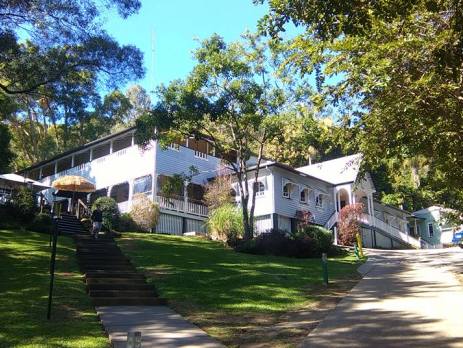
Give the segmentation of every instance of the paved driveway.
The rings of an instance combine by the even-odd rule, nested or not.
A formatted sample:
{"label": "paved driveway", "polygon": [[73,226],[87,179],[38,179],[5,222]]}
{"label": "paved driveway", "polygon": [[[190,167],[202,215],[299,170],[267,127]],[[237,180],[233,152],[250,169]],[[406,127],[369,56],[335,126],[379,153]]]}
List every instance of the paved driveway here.
{"label": "paved driveway", "polygon": [[302,346],[318,348],[353,347],[407,347],[432,348],[463,347],[463,288],[453,272],[463,272],[463,250],[453,248],[438,250],[416,250],[390,251],[368,250],[369,260],[361,269],[367,274],[354,288],[305,340]]}

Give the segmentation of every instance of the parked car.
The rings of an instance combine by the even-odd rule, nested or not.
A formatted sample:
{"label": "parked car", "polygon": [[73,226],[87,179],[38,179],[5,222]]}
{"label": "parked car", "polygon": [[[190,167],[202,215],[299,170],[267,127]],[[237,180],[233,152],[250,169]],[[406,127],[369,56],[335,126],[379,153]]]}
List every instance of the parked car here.
{"label": "parked car", "polygon": [[458,245],[461,248],[463,248],[463,231],[460,231],[455,233],[453,239],[452,238],[452,242],[454,245]]}

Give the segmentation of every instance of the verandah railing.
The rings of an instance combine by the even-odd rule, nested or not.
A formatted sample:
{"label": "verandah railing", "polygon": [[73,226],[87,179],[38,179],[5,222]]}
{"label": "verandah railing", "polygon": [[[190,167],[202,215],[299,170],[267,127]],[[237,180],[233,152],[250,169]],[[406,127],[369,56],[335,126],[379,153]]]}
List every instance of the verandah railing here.
{"label": "verandah railing", "polygon": [[183,197],[172,198],[170,197],[156,196],[155,201],[159,204],[160,208],[163,208],[169,210],[191,214],[203,216],[208,216],[208,209],[205,205],[191,199],[183,199]]}

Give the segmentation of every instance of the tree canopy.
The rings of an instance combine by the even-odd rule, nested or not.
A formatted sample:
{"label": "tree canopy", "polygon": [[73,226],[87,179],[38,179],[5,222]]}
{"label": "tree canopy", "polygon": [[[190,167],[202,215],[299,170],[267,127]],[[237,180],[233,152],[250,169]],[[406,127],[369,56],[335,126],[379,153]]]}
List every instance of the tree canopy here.
{"label": "tree canopy", "polygon": [[319,1],[291,0],[268,0],[270,11],[260,22],[262,32],[277,37],[290,21],[306,30],[288,43],[288,57],[285,63],[303,76],[320,72],[322,84],[320,96],[324,103],[336,106],[342,123],[350,134],[354,134],[355,149],[364,153],[367,165],[378,167],[388,161],[398,160],[404,165],[415,158],[425,158],[429,188],[440,193],[435,197],[441,202],[461,209],[463,186],[463,137],[463,2],[459,0],[432,1],[424,0],[396,0],[352,2],[335,0]]}
{"label": "tree canopy", "polygon": [[[267,146],[280,131],[277,115],[309,100],[304,93],[308,93],[308,89],[299,88],[284,71],[279,71],[279,47],[270,45],[253,34],[245,34],[242,41],[228,44],[219,36],[215,35],[203,41],[195,53],[197,64],[185,80],[179,80],[158,89],[159,101],[150,115],[137,119],[137,138],[139,143],[147,145],[152,138],[158,139],[165,144],[185,137],[202,138],[209,142],[215,150],[216,155],[223,158],[234,172],[239,186],[245,231],[245,238],[252,238],[254,216],[255,192],[249,188],[257,179],[261,162]],[[237,153],[237,160],[230,159],[228,155],[231,150]]]}
{"label": "tree canopy", "polygon": [[140,112],[130,100],[143,92],[146,100],[146,91],[135,91],[130,98],[117,89],[144,75],[143,56],[140,50],[130,45],[121,45],[103,30],[103,14],[110,11],[125,18],[137,12],[141,5],[139,0],[91,0],[77,1],[49,0],[45,1],[37,0],[25,1],[7,0],[2,2],[0,12],[0,120],[8,126],[12,137],[11,150],[17,155],[12,166],[18,169],[109,133],[117,124],[130,124],[127,114],[132,118]]}

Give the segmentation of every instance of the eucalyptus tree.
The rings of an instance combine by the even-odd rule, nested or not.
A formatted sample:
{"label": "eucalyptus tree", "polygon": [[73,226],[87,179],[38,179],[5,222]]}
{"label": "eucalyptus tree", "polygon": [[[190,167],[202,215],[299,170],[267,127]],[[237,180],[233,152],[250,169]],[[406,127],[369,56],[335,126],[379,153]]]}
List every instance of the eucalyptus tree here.
{"label": "eucalyptus tree", "polygon": [[[252,239],[256,191],[251,188],[257,180],[267,145],[280,133],[279,120],[276,116],[298,105],[308,102],[307,89],[300,88],[301,81],[294,82],[284,70],[278,70],[281,58],[278,44],[267,43],[254,35],[245,34],[241,41],[228,44],[219,36],[215,35],[203,41],[194,54],[197,63],[186,79],[175,81],[158,89],[158,101],[151,113],[138,119],[137,124],[137,139],[140,144],[147,145],[151,139],[158,139],[164,144],[190,136],[205,139],[214,147],[217,156],[222,157],[236,177],[239,192],[246,238]],[[236,152],[236,161],[228,156],[231,150]]]}
{"label": "eucalyptus tree", "polygon": [[10,96],[35,93],[40,87],[61,82],[73,73],[96,72],[100,82],[104,82],[112,87],[143,75],[142,54],[137,48],[129,45],[121,46],[102,29],[101,15],[105,8],[115,7],[120,15],[124,18],[136,12],[140,7],[140,0],[116,0],[112,1],[84,0],[2,0],[0,8],[0,91]]}

